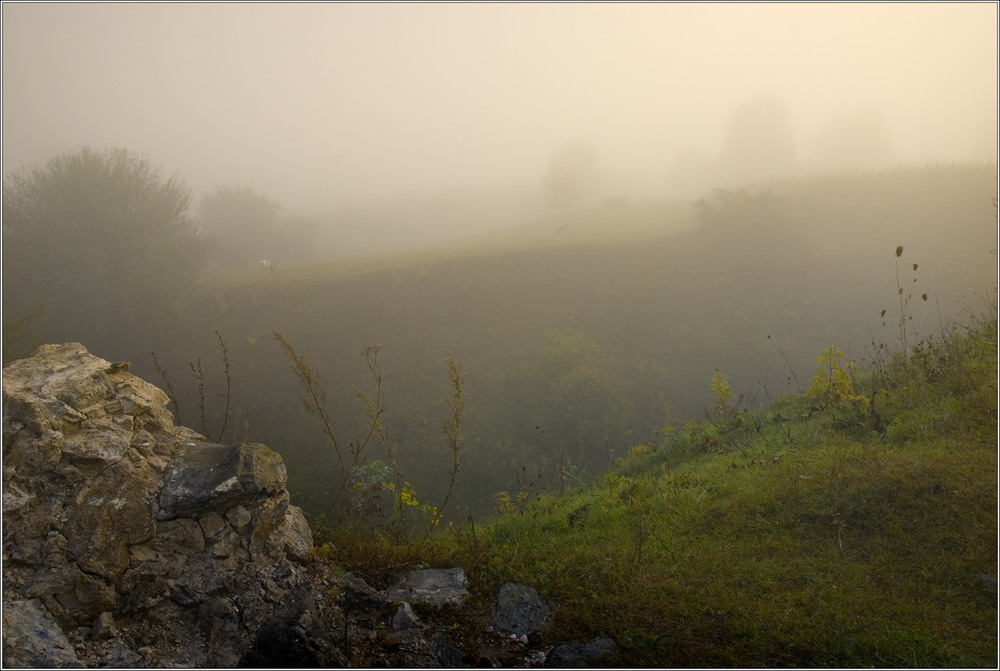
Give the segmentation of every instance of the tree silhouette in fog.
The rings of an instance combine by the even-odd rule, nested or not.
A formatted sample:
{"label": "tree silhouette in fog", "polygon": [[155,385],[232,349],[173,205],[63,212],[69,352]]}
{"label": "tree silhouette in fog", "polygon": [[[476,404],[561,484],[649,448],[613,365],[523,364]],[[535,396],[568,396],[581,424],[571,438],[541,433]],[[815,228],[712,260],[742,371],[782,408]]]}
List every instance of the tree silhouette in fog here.
{"label": "tree silhouette in fog", "polygon": [[277,236],[278,221],[281,205],[248,187],[219,186],[202,198],[199,207],[199,220],[204,232],[213,242],[212,258],[223,265],[243,265],[250,267],[262,260],[275,256],[269,252]]}
{"label": "tree silhouette in fog", "polygon": [[263,258],[276,262],[279,266],[304,260],[314,256],[316,249],[315,239],[318,233],[316,223],[302,216],[281,216],[282,208],[280,204],[248,187],[219,186],[203,197],[199,205],[199,223],[211,242],[212,261],[221,266],[255,268]]}
{"label": "tree silhouette in fog", "polygon": [[24,169],[5,177],[3,191],[3,265],[5,322],[44,306],[41,336],[50,340],[79,340],[89,347],[114,347],[126,340],[165,332],[182,311],[189,286],[204,257],[204,246],[189,215],[189,190],[175,177],[164,179],[145,157],[121,148],[99,151],[86,148],[50,159],[43,169]]}

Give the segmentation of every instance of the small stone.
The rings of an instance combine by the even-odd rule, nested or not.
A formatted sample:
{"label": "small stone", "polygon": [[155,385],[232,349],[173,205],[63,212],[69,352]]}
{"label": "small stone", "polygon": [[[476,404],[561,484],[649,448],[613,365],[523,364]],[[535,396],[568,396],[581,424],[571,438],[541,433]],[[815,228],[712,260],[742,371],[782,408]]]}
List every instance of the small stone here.
{"label": "small stone", "polygon": [[251,515],[248,510],[241,505],[237,505],[226,513],[226,518],[234,528],[241,529],[249,524],[251,520]]}
{"label": "small stone", "polygon": [[499,590],[496,608],[490,624],[494,630],[506,635],[512,635],[519,640],[522,635],[527,636],[547,626],[550,619],[551,609],[533,588],[506,582]]}
{"label": "small stone", "polygon": [[404,601],[399,604],[391,622],[391,630],[396,632],[410,629],[419,626],[419,620],[413,611],[409,603]]}
{"label": "small stone", "polygon": [[523,668],[538,668],[543,666],[546,658],[546,655],[544,651],[536,651],[524,659]]}
{"label": "small stone", "polygon": [[387,591],[385,597],[387,601],[401,601],[422,602],[433,606],[460,605],[468,595],[466,575],[460,567],[450,569],[418,569],[409,571],[396,586]]}
{"label": "small stone", "polygon": [[92,638],[96,640],[102,640],[114,637],[116,628],[112,613],[105,611],[94,620],[92,634]]}

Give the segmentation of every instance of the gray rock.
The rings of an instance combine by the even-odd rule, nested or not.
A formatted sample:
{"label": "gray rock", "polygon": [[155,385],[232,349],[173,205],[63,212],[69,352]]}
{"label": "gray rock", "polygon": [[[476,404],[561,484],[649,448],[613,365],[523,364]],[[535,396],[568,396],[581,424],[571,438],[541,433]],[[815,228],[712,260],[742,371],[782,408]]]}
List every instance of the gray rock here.
{"label": "gray rock", "polygon": [[304,565],[312,559],[313,541],[312,533],[305,515],[302,510],[294,506],[289,506],[285,515],[282,529],[280,529],[280,534],[283,541],[283,549],[288,557]]}
{"label": "gray rock", "polygon": [[3,668],[21,667],[38,668],[77,668],[83,666],[68,639],[38,599],[27,600],[3,601]]}
{"label": "gray rock", "polygon": [[420,625],[419,620],[409,603],[404,601],[400,603],[391,621],[391,630],[395,632],[411,629]]}
{"label": "gray rock", "polygon": [[82,468],[91,467],[99,471],[121,460],[130,446],[123,434],[112,434],[96,429],[85,429],[73,435],[66,437],[62,444],[63,458],[70,463]]}
{"label": "gray rock", "polygon": [[165,520],[213,512],[224,512],[239,506],[252,508],[270,496],[282,492],[286,478],[285,468],[279,456],[265,446],[257,444],[247,444],[228,446],[200,443],[182,445],[168,465],[166,483],[160,494],[158,519]]}
{"label": "gray rock", "polygon": [[537,591],[532,588],[511,583],[506,583],[499,590],[496,607],[490,624],[494,630],[508,636],[513,635],[519,638],[539,631],[549,624],[552,609],[542,600]]}
{"label": "gray rock", "polygon": [[[8,568],[5,562],[5,573],[21,582],[19,589],[11,590],[13,597],[41,599],[50,615],[67,631],[77,626],[89,624],[102,612],[114,609],[117,597],[114,588],[99,577],[86,573],[76,563],[69,563],[57,569],[39,570],[28,573],[21,566]],[[10,534],[8,525],[5,521],[5,530]]]}
{"label": "gray rock", "polygon": [[604,658],[616,655],[618,651],[615,642],[609,638],[603,638],[585,644],[579,643],[574,643],[559,645],[552,649],[546,657],[544,667],[555,668],[575,668],[590,665]]}
{"label": "gray rock", "polygon": [[[39,347],[31,356],[3,366],[3,453],[4,657],[22,665],[79,666],[78,659],[110,666],[234,666],[251,645],[258,630],[288,599],[288,594],[307,583],[302,565],[310,560],[312,539],[302,511],[289,504],[285,467],[278,455],[263,445],[215,445],[186,427],[175,426],[165,393],[123,369],[108,373],[109,362],[89,354],[81,344]],[[66,632],[88,629],[91,634],[76,651],[65,645]],[[123,641],[143,641],[142,652],[130,650]]]}
{"label": "gray rock", "polygon": [[357,612],[372,612],[380,610],[384,602],[382,594],[370,586],[362,579],[349,572],[341,576],[338,580],[342,603],[346,611]]}
{"label": "gray rock", "polygon": [[449,569],[418,569],[407,572],[397,585],[387,590],[384,598],[388,601],[406,601],[412,603],[425,603],[433,606],[460,605],[469,595],[465,573],[460,567]]}

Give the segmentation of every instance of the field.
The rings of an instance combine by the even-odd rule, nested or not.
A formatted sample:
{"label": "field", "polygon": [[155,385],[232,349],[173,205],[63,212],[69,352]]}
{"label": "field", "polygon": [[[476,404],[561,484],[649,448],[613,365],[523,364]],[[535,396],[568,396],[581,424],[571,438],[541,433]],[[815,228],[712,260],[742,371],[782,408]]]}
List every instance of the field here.
{"label": "field", "polygon": [[[295,498],[313,514],[323,511],[340,484],[327,437],[299,401],[302,391],[273,335],[276,330],[310,361],[328,393],[335,431],[345,443],[364,426],[364,413],[351,387],[371,393],[374,382],[360,352],[378,343],[386,412],[381,418],[397,446],[401,469],[423,499],[440,500],[447,486],[449,454],[440,430],[449,389],[445,361],[452,354],[468,376],[461,477],[452,511],[489,512],[494,492],[515,489],[526,477],[536,483],[535,492],[560,488],[559,468],[586,482],[598,477],[637,443],[657,444],[662,427],[704,417],[712,401],[710,382],[715,371],[724,372],[746,407],[761,407],[769,397],[804,391],[818,355],[833,342],[858,364],[871,363],[878,345],[899,346],[900,287],[911,297],[906,316],[910,339],[939,332],[946,322],[977,307],[992,290],[997,270],[993,167],[961,165],[901,169],[882,173],[816,177],[771,185],[768,189],[709,193],[699,204],[607,202],[591,211],[567,212],[442,247],[280,269],[268,276],[253,268],[205,277],[188,321],[155,351],[176,387],[182,419],[200,429],[201,403],[188,365],[203,358],[207,434],[222,426],[225,388],[217,331],[227,343],[235,420],[227,424],[227,439],[257,439],[279,450],[288,465]],[[139,373],[162,386],[163,380],[145,353],[133,361]],[[384,459],[377,446],[364,459]]]}

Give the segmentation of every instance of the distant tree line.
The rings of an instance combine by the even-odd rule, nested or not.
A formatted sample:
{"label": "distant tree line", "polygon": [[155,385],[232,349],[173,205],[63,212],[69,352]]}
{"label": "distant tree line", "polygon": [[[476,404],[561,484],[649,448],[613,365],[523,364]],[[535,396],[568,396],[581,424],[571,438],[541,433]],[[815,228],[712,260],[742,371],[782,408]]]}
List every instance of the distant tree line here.
{"label": "distant tree line", "polygon": [[140,342],[150,342],[176,331],[177,321],[190,317],[189,300],[204,269],[240,265],[251,268],[264,258],[281,263],[301,260],[313,253],[316,224],[297,217],[280,217],[280,205],[246,188],[220,187],[204,197],[196,214],[192,214],[191,190],[176,176],[166,177],[143,155],[121,148],[100,151],[85,148],[51,158],[43,168],[24,169],[5,176],[3,190],[4,359],[25,355],[41,338],[50,341],[80,340],[89,347],[115,351]]}

